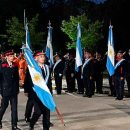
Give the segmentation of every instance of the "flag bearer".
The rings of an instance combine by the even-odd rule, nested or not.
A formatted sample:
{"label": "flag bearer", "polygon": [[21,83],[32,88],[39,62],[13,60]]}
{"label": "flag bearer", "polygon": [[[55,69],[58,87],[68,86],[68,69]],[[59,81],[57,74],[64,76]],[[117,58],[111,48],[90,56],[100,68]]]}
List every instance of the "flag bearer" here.
{"label": "flag bearer", "polygon": [[[24,90],[25,94],[32,97],[33,98],[34,106],[34,111],[32,117],[30,121],[29,130],[34,130],[34,126],[35,124],[38,120],[41,115],[42,113],[43,115],[42,121],[43,125],[43,130],[49,130],[50,124],[50,110],[46,107],[45,107],[37,96],[35,92],[33,90],[33,85],[30,74],[29,75],[29,71],[27,71],[24,84]],[[47,83],[47,85],[50,89],[51,85],[51,81],[50,78],[49,67],[43,63],[45,63],[45,53],[44,53],[41,51],[37,51],[34,55],[35,59],[40,67],[42,71],[42,74],[44,79]]]}

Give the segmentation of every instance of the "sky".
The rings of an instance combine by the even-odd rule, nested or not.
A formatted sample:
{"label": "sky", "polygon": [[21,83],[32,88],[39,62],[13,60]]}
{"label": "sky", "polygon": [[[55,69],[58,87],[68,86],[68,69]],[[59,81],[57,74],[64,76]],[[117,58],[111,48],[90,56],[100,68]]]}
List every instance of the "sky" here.
{"label": "sky", "polygon": [[91,1],[97,4],[100,4],[105,2],[107,0],[89,0],[87,1]]}

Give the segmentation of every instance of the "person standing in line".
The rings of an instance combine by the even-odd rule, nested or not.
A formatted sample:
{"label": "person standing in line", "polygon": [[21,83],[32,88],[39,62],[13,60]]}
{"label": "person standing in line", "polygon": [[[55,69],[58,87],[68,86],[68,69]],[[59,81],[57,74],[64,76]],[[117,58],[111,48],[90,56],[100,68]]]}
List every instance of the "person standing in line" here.
{"label": "person standing in line", "polygon": [[11,116],[12,130],[21,130],[21,129],[17,127],[18,118],[17,107],[18,100],[19,86],[19,79],[18,66],[13,62],[14,58],[14,52],[13,50],[9,50],[4,53],[6,61],[5,59],[5,61],[1,63],[0,70],[0,97],[1,101],[0,114],[0,129],[2,129],[2,119],[5,112],[8,106],[8,105],[10,101],[11,109]]}
{"label": "person standing in line", "polygon": [[57,94],[61,94],[62,88],[62,80],[64,67],[64,63],[61,58],[61,55],[58,53],[56,53],[55,57],[54,55],[55,63],[53,67],[53,72],[55,80],[56,88],[56,90]]}
{"label": "person standing in line", "polygon": [[122,100],[124,95],[124,87],[126,72],[126,61],[123,57],[123,51],[121,50],[120,49],[117,53],[116,57],[117,61],[117,63],[115,65],[115,71],[114,78],[115,82],[116,94],[116,99],[118,100]]}
{"label": "person standing in line", "polygon": [[70,48],[68,58],[66,60],[65,69],[65,73],[67,85],[67,91],[65,92],[68,92],[73,93],[71,92],[76,92],[75,83],[75,50],[71,49]]}
{"label": "person standing in line", "polygon": [[94,70],[95,70],[94,67],[94,63],[93,52],[89,49],[85,49],[84,51],[84,55],[85,61],[82,68],[82,74],[83,82],[85,90],[85,92],[83,96],[84,97],[86,97],[91,98],[94,94],[95,87],[94,82],[95,73]]}
{"label": "person standing in line", "polygon": [[126,97],[130,97],[130,48],[128,51],[128,57],[126,59],[127,67],[126,74],[126,78],[128,89],[128,96]]}

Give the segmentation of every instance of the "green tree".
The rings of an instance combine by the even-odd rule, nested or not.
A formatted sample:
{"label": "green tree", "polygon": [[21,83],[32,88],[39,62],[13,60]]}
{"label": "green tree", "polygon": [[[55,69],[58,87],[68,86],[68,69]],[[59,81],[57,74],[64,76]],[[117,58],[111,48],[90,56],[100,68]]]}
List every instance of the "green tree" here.
{"label": "green tree", "polygon": [[71,41],[72,42],[68,42],[67,45],[68,48],[75,48],[77,37],[77,26],[78,22],[80,23],[81,27],[81,39],[82,47],[87,47],[91,48],[95,47],[99,40],[103,38],[103,36],[101,32],[102,24],[103,26],[102,22],[101,22],[97,20],[93,22],[84,14],[76,17],[72,16],[71,16],[69,20],[70,21],[67,21],[63,20],[62,23],[61,30],[66,34],[67,34]]}
{"label": "green tree", "polygon": [[[19,18],[13,17],[12,18],[12,19],[6,22],[8,23],[6,24],[7,30],[7,36],[9,44],[13,46],[21,46],[23,41],[25,43],[26,34],[25,29],[23,23],[22,23],[17,19]],[[34,49],[36,46],[36,49],[38,45],[40,49],[40,45],[41,47],[43,42],[43,37],[44,33],[43,32],[39,32],[37,28],[38,28],[38,15],[37,15],[34,17],[29,21],[28,20],[28,25],[29,29],[31,42],[31,45]]]}

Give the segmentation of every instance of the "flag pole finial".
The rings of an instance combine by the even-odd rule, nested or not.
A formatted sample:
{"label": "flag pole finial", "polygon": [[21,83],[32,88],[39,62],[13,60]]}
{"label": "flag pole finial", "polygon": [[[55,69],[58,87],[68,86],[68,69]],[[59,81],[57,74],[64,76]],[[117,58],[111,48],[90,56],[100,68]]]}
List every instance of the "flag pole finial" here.
{"label": "flag pole finial", "polygon": [[51,23],[49,19],[48,28],[52,28],[51,25]]}

